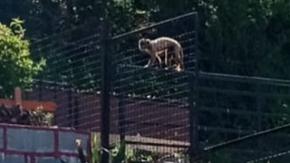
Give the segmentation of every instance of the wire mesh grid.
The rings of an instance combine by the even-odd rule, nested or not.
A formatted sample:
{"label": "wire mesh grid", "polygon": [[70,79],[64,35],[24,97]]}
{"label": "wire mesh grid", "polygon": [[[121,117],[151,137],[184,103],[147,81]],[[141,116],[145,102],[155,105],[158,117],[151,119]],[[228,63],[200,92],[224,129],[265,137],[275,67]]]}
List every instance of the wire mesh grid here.
{"label": "wire mesh grid", "polygon": [[[198,144],[206,152],[204,160],[214,162],[221,159],[231,162],[261,162],[273,159],[282,162],[288,157],[288,145],[286,140],[289,132],[281,131],[283,137],[275,136],[267,136],[254,139],[230,147],[226,146],[215,151],[205,150],[213,145],[284,124],[289,123],[289,93],[290,81],[283,80],[203,72],[199,71],[198,86],[194,85],[198,69],[198,56],[196,23],[195,16],[190,16],[185,18],[165,22],[152,27],[114,37],[109,41],[111,48],[109,52],[112,57],[112,89],[110,93],[110,100],[111,114],[110,125],[111,143],[123,141],[131,148],[165,154],[172,153],[187,153],[191,143],[192,136],[190,132],[191,128],[190,116],[193,106],[197,104],[198,130]],[[55,113],[55,124],[61,126],[100,131],[101,89],[101,39],[98,31],[92,35],[87,33],[78,37],[73,36],[74,30],[59,35],[39,41],[33,44],[33,53],[36,59],[44,57],[47,64],[45,69],[34,83],[32,88],[26,90],[24,96],[26,100],[53,101],[58,105]],[[166,65],[155,65],[148,68],[144,68],[150,56],[138,51],[138,40],[143,37],[154,39],[162,36],[167,36],[175,39],[183,46],[185,70],[178,73],[174,68],[166,69]],[[265,147],[264,142],[272,142]],[[277,140],[284,140],[282,144]]]}
{"label": "wire mesh grid", "polygon": [[[251,137],[254,135],[289,123],[289,113],[288,109],[289,97],[289,81],[284,80],[233,75],[200,72],[199,93],[199,138],[202,148],[206,154],[204,157],[205,161],[218,162],[267,162],[265,161],[275,162],[281,158],[286,157],[289,148],[288,143],[289,129],[280,130],[274,133],[262,134],[258,137]],[[227,144],[226,142],[241,138],[248,137],[247,139],[233,144]],[[221,143],[220,148],[212,150],[211,147]]]}
{"label": "wire mesh grid", "polygon": [[[159,25],[118,37],[113,37],[114,44],[113,47],[113,63],[115,70],[113,74],[113,93],[117,100],[117,104],[112,104],[111,111],[111,133],[116,135],[130,147],[135,149],[151,151],[158,153],[171,153],[186,152],[190,145],[190,102],[190,97],[193,93],[190,87],[194,84],[191,80],[195,73],[195,68],[197,68],[197,34],[195,21],[197,14],[185,18],[167,22]],[[138,48],[138,41],[143,38],[147,38],[152,40],[161,37],[168,37],[174,39],[180,43],[183,49],[185,70],[180,72],[176,71],[174,67],[170,67],[164,64],[165,57],[161,55],[162,65],[157,63],[147,68],[143,67],[148,63],[150,56],[141,52]],[[170,50],[167,55],[173,55]],[[186,26],[183,24],[191,24]]]}
{"label": "wire mesh grid", "polygon": [[289,161],[289,123],[272,129],[266,130],[249,135],[226,142],[210,147],[206,148],[204,155],[204,160],[205,162],[209,161],[214,162],[224,162],[247,163],[270,162],[280,163]]}
{"label": "wire mesh grid", "polygon": [[81,25],[81,28],[77,28],[51,37],[48,37],[33,43],[32,53],[36,59],[43,58],[46,60],[46,65],[43,72],[39,75],[33,84],[33,87],[26,90],[24,97],[26,100],[49,101],[54,102],[57,107],[56,111],[54,112],[55,120],[54,124],[58,126],[67,127],[73,127],[77,129],[99,131],[100,125],[100,91],[101,73],[100,36],[98,30],[93,34],[84,33],[76,37],[73,33],[81,33],[86,27]]}

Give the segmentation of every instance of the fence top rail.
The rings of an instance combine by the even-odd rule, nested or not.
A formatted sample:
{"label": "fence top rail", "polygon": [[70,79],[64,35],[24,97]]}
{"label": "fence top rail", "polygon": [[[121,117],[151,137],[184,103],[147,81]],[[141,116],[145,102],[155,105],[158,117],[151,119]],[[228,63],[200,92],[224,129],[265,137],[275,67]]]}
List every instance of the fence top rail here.
{"label": "fence top rail", "polygon": [[209,79],[215,79],[225,81],[234,81],[247,83],[266,84],[270,85],[281,86],[290,87],[290,80],[287,80],[275,78],[270,78],[254,76],[237,75],[227,74],[216,73],[206,72],[201,71],[199,72],[200,78]]}
{"label": "fence top rail", "polygon": [[[191,75],[195,76],[198,75],[198,78],[203,79],[214,79],[224,81],[234,81],[243,83],[247,83],[272,85],[277,86],[290,87],[290,80],[281,79],[277,78],[270,78],[255,76],[236,75],[230,74],[215,73],[209,72],[199,71],[198,74],[196,72],[190,71],[185,71],[187,70],[180,72],[175,72],[181,75]],[[173,72],[174,70],[169,69],[169,70],[154,68],[145,68],[141,66],[135,65],[124,64],[120,64],[119,67],[120,68],[127,68],[140,69],[144,69],[144,71],[150,71],[169,72]]]}
{"label": "fence top rail", "polygon": [[197,16],[197,12],[192,12],[182,15],[172,18],[164,20],[159,22],[146,27],[140,28],[135,30],[120,34],[117,35],[112,37],[111,39],[113,40],[117,40],[122,38],[130,36],[130,35],[142,32],[155,27],[166,24],[170,22],[171,22],[183,19],[193,16]]}

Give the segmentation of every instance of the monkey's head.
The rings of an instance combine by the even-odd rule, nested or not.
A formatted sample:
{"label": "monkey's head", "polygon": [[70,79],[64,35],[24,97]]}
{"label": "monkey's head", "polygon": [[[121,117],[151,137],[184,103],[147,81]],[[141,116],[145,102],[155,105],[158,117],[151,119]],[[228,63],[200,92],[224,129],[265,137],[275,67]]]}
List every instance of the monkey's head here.
{"label": "monkey's head", "polygon": [[150,45],[151,41],[152,40],[143,38],[141,39],[140,39],[138,43],[140,45],[138,45],[140,50],[150,49],[151,45],[151,43]]}

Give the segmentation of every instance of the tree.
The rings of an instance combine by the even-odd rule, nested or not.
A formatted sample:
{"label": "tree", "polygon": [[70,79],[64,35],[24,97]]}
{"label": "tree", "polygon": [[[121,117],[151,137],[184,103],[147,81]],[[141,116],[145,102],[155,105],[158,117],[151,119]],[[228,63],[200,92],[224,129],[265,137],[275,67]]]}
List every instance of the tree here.
{"label": "tree", "polygon": [[2,95],[8,97],[13,91],[14,87],[18,86],[23,87],[29,86],[33,81],[33,77],[34,77],[41,72],[45,65],[45,60],[42,59],[38,62],[33,61],[30,55],[29,42],[24,38],[25,33],[25,29],[22,27],[23,21],[14,18],[9,27],[5,25],[0,23],[0,86],[2,90]]}

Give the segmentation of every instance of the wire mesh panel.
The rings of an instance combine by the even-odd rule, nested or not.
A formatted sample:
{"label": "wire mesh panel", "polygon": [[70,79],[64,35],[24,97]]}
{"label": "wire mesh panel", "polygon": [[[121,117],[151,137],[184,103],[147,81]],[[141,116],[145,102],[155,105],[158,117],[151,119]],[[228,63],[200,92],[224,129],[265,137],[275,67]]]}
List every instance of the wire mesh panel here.
{"label": "wire mesh panel", "polygon": [[[287,157],[289,130],[287,125],[289,122],[289,112],[288,108],[289,104],[289,81],[285,80],[233,75],[211,73],[201,72],[199,79],[199,139],[202,147],[205,153],[204,157],[205,161],[216,162],[265,162],[273,159],[273,162],[276,162],[274,156],[278,160],[282,160]],[[264,133],[274,128],[275,130],[266,134]],[[286,124],[286,127],[280,127],[282,126]],[[255,136],[260,133],[260,136]],[[276,130],[277,126],[279,130]]]}
{"label": "wire mesh panel", "polygon": [[206,148],[203,159],[204,162],[217,162],[251,163],[273,162],[278,163],[283,163],[289,161],[289,124],[267,130],[259,132],[226,142],[213,146]]}
{"label": "wire mesh panel", "polygon": [[46,61],[46,65],[43,72],[39,75],[38,80],[35,80],[31,89],[25,91],[25,100],[50,101],[56,104],[57,108],[55,112],[55,124],[59,126],[68,127],[73,127],[79,129],[99,130],[100,118],[100,85],[101,77],[100,39],[99,30],[97,27],[95,33],[93,34],[85,30],[87,26],[81,26],[81,27],[43,39],[33,43],[33,53],[36,58],[44,58]]}
{"label": "wire mesh panel", "polygon": [[285,80],[261,78],[255,77],[240,76],[210,73],[200,73],[199,92],[199,118],[200,140],[204,147],[208,146],[260,131],[268,129],[289,123],[289,110],[287,109],[289,104],[289,81]]}
{"label": "wire mesh panel", "polygon": [[[116,101],[111,108],[111,133],[118,136],[121,141],[133,148],[162,153],[186,152],[190,144],[190,111],[193,102],[191,97],[194,93],[192,89],[194,83],[193,79],[197,65],[197,48],[196,13],[191,14],[165,21],[144,29],[134,31],[113,37],[114,44],[113,49],[113,63],[115,71],[113,75],[113,85],[112,92]],[[180,53],[176,54],[176,50],[174,46],[167,46],[168,42],[158,44],[161,48],[153,52],[161,58],[154,63],[149,64],[150,55],[140,49],[139,39],[149,39],[158,42],[154,39],[161,39],[159,38],[174,39],[181,45],[183,54],[182,59],[184,63],[184,69],[180,71],[177,68],[178,62],[177,58]],[[168,59],[167,65],[165,60]]]}
{"label": "wire mesh panel", "polygon": [[[195,12],[157,23],[149,27],[115,36],[111,38],[106,38],[106,43],[101,42],[100,29],[97,29],[95,34],[85,33],[85,27],[78,28],[64,33],[46,38],[33,44],[33,55],[38,59],[42,57],[46,60],[46,66],[31,88],[25,90],[25,99],[43,102],[52,102],[56,104],[57,108],[54,113],[55,117],[55,124],[59,126],[100,131],[101,125],[101,107],[105,100],[110,109],[103,108],[103,113],[110,114],[110,124],[103,123],[103,128],[107,131],[106,127],[110,128],[111,143],[124,144],[130,149],[142,151],[140,155],[148,152],[155,160],[172,161],[176,158],[171,153],[194,156],[198,155],[207,161],[216,162],[220,160],[231,162],[257,162],[276,158],[283,160],[289,153],[280,141],[288,138],[289,134],[284,130],[279,134],[250,139],[245,143],[236,144],[212,151],[212,146],[224,142],[289,123],[289,95],[290,81],[284,80],[203,72],[199,70],[199,65],[197,25],[197,16]],[[111,58],[112,63],[108,74],[104,74],[105,59]],[[111,49],[106,49],[103,44],[108,44]],[[199,147],[206,153],[198,153]],[[274,143],[264,144],[266,140]],[[101,96],[106,90],[107,96]],[[288,142],[284,141],[284,145],[288,146]],[[103,78],[103,86],[100,85]],[[188,159],[184,155],[184,160]]]}

